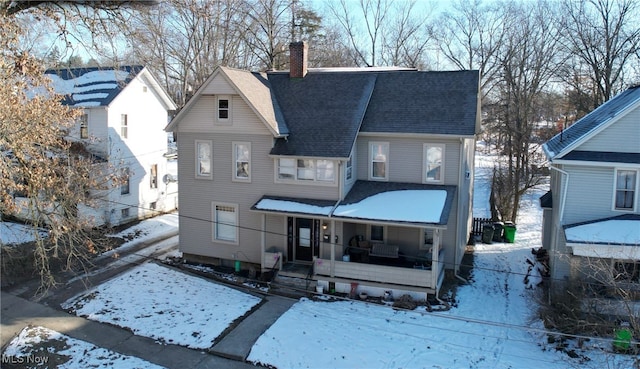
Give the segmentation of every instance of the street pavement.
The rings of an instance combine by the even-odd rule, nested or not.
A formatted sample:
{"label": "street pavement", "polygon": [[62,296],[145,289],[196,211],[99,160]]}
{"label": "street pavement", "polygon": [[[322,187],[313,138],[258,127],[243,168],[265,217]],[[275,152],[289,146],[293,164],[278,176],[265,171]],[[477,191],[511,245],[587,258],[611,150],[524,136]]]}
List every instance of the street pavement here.
{"label": "street pavement", "polygon": [[[147,260],[150,256],[131,258],[129,262],[120,264],[116,267],[110,267],[106,264],[88,274],[85,280],[79,280],[38,298],[33,297],[32,288],[28,286],[16,287],[1,292],[0,329],[0,342],[3,349],[23,329],[28,326],[42,326],[66,335],[125,355],[134,356],[167,368],[247,368],[255,366],[244,361],[258,337],[295,303],[295,299],[279,296],[268,295],[260,306],[238,324],[210,349],[203,351],[170,344],[161,344],[152,339],[135,335],[129,330],[71,315],[60,308],[60,303],[87,288],[87,283],[95,285]],[[140,255],[140,251],[163,241],[166,245],[155,253],[167,252],[177,247],[178,241],[176,234],[169,234],[163,239],[158,239],[142,244],[129,253]]]}

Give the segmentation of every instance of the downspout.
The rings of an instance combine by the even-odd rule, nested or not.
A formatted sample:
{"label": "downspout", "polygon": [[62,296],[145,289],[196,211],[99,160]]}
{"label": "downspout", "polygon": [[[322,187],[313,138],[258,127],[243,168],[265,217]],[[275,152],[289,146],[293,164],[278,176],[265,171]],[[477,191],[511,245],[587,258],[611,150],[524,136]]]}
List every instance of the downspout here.
{"label": "downspout", "polygon": [[[464,173],[460,175],[461,171],[463,168],[465,156],[464,155],[464,139],[460,138],[459,168],[458,185],[458,192],[457,204],[456,208],[457,210],[458,224],[457,231],[458,233],[456,237],[458,240],[461,236],[459,230],[461,226],[462,222],[462,215],[460,210],[461,198],[461,193],[460,189],[462,189],[466,174]],[[469,282],[463,278],[458,274],[459,270],[459,265],[457,261],[458,245],[454,249],[454,275],[457,279],[461,280],[466,283]],[[463,221],[468,223],[468,218]]]}

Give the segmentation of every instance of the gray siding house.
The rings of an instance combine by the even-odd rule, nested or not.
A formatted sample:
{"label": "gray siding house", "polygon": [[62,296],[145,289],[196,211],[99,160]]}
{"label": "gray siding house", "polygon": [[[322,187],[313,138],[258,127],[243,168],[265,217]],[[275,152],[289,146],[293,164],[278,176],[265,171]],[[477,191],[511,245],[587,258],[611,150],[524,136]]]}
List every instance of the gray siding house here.
{"label": "gray siding house", "polygon": [[314,280],[323,287],[348,292],[355,283],[372,295],[381,295],[386,290],[407,291],[423,297],[438,293],[446,269],[457,272],[471,230],[474,153],[479,124],[479,75],[478,71],[428,72],[396,68],[366,68],[307,69],[306,43],[291,43],[291,70],[260,73],[218,67],[166,129],[177,133],[181,212],[180,223],[180,247],[186,260],[226,265],[254,266],[264,271],[295,265],[304,265]]}
{"label": "gray siding house", "polygon": [[550,256],[550,269],[552,280],[602,280],[608,278],[623,282],[630,282],[631,288],[640,292],[640,204],[638,198],[640,171],[640,85],[625,90],[542,145],[551,169],[550,191],[540,199],[543,209],[543,224],[542,241]]}

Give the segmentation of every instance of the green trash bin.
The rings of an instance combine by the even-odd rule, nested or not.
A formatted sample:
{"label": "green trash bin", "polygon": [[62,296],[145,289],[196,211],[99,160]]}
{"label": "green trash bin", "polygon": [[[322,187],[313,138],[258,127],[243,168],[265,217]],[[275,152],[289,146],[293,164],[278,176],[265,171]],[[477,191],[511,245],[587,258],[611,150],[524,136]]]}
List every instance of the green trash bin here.
{"label": "green trash bin", "polygon": [[516,227],[514,223],[510,222],[505,222],[503,230],[504,234],[504,238],[507,243],[514,243],[515,241]]}
{"label": "green trash bin", "polygon": [[626,324],[623,323],[621,328],[616,330],[614,339],[613,344],[614,349],[619,352],[627,352],[630,348],[632,337],[632,332],[627,322]]}

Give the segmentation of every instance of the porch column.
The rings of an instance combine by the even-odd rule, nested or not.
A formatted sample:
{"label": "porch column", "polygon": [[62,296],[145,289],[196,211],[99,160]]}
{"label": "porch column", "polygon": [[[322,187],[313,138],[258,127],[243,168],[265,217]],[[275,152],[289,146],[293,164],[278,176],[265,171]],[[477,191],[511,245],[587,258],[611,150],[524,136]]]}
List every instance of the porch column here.
{"label": "porch column", "polygon": [[330,258],[330,276],[333,277],[335,276],[335,257],[336,253],[335,250],[336,246],[335,237],[335,222],[333,219],[330,224],[331,229],[330,242],[331,247]]}
{"label": "porch column", "polygon": [[265,268],[265,256],[266,234],[266,216],[263,212],[261,215],[261,230],[262,230],[260,239],[261,249],[261,270],[262,272]]}
{"label": "porch column", "polygon": [[434,229],[433,234],[432,260],[432,279],[431,284],[436,291],[436,297],[438,293],[437,287],[438,275],[439,277],[440,262],[438,258],[439,254],[440,246],[440,229]]}

